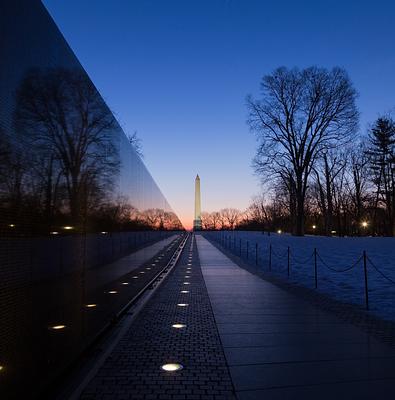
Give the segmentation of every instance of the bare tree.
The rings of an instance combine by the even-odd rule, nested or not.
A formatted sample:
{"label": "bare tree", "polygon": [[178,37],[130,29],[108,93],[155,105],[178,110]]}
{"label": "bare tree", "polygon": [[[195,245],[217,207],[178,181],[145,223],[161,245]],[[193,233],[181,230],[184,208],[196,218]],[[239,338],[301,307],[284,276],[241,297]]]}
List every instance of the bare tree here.
{"label": "bare tree", "polygon": [[222,214],[225,221],[229,229],[233,230],[237,224],[240,218],[241,213],[240,210],[233,208],[226,208],[221,210],[221,214]]}
{"label": "bare tree", "polygon": [[360,233],[361,229],[362,220],[364,216],[366,207],[365,205],[369,199],[368,189],[369,185],[369,158],[366,152],[366,143],[362,141],[355,144],[350,153],[350,159],[349,178],[345,184],[349,194],[351,205],[351,210],[356,228],[356,233]]}
{"label": "bare tree", "polygon": [[246,211],[249,219],[256,222],[263,227],[269,227],[270,221],[268,206],[267,202],[264,195],[255,196],[252,201],[250,205]]}
{"label": "bare tree", "polygon": [[206,212],[202,212],[201,215],[202,228],[206,230],[209,229],[211,229],[211,220],[210,213]]}
{"label": "bare tree", "polygon": [[213,211],[215,212],[211,212],[210,215],[212,229],[217,230],[220,226],[220,219],[221,217],[219,212],[217,211]]}
{"label": "bare tree", "polygon": [[128,134],[127,137],[129,142],[132,146],[138,155],[142,158],[144,158],[144,156],[142,146],[142,141],[140,137],[138,137],[137,131],[135,131],[131,134]]}
{"label": "bare tree", "polygon": [[112,114],[105,104],[94,86],[86,75],[77,70],[51,69],[43,71],[37,70],[31,71],[22,83],[17,95],[16,123],[20,131],[24,132],[24,144],[30,152],[40,154],[47,157],[46,167],[48,189],[51,182],[54,162],[58,163],[68,194],[70,214],[77,223],[86,214],[90,204],[93,205],[109,191],[118,172],[119,166],[118,150],[116,144],[117,135],[121,132]]}
{"label": "bare tree", "polygon": [[295,202],[295,217],[294,235],[304,235],[304,208],[309,176],[316,160],[322,152],[347,141],[356,131],[358,123],[358,114],[355,103],[356,93],[345,71],[339,68],[335,68],[330,71],[322,68],[312,67],[302,70],[280,67],[270,75],[264,77],[261,83],[262,99],[256,100],[249,96],[247,102],[249,113],[248,123],[251,129],[256,132],[259,144],[254,163],[256,172],[260,174],[265,179],[275,176],[279,176],[289,185],[290,193],[295,198],[289,203]]}
{"label": "bare tree", "polygon": [[341,152],[332,150],[328,152],[324,151],[313,169],[315,176],[315,181],[319,192],[318,201],[322,214],[324,217],[324,231],[326,235],[330,235],[333,229],[334,205],[335,192],[336,188],[335,181],[338,176],[342,173],[346,166],[346,161],[345,154]]}
{"label": "bare tree", "polygon": [[161,215],[163,214],[163,210],[152,208],[150,209],[144,210],[140,215],[141,219],[145,222],[144,223],[153,229],[155,229],[159,228],[161,221]]}
{"label": "bare tree", "polygon": [[175,213],[171,211],[165,211],[164,215],[165,215],[164,229],[171,230],[181,230],[184,228],[183,227],[180,221]]}

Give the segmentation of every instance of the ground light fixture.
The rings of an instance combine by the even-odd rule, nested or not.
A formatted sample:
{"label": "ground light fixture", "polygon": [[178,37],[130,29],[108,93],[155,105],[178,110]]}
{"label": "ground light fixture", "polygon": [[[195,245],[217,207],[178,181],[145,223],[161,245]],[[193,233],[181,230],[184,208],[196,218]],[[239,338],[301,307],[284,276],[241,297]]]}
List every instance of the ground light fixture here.
{"label": "ground light fixture", "polygon": [[182,307],[187,307],[188,305],[188,303],[178,303],[177,306]]}
{"label": "ground light fixture", "polygon": [[122,285],[129,285],[129,282],[122,282]]}
{"label": "ground light fixture", "polygon": [[132,279],[138,279],[138,276],[133,276]]}
{"label": "ground light fixture", "polygon": [[149,267],[147,267],[146,270],[151,270],[151,268]]}
{"label": "ground light fixture", "polygon": [[190,292],[189,291],[185,290],[181,290],[181,293],[185,294]]}
{"label": "ground light fixture", "polygon": [[163,364],[161,367],[161,369],[167,372],[175,372],[183,369],[183,367],[181,364],[177,363],[166,363],[168,364]]}
{"label": "ground light fixture", "polygon": [[183,282],[184,285],[189,285],[191,283],[189,282]]}
{"label": "ground light fixture", "polygon": [[85,308],[86,307],[87,308],[93,308],[97,307],[97,304],[92,303],[90,304],[86,304]]}
{"label": "ground light fixture", "polygon": [[177,323],[175,324],[173,324],[172,327],[176,329],[181,329],[186,327],[186,326],[185,324]]}
{"label": "ground light fixture", "polygon": [[66,230],[71,230],[75,228],[72,226],[63,226],[63,229]]}
{"label": "ground light fixture", "polygon": [[110,294],[115,294],[119,293],[115,290],[112,290],[107,292]]}
{"label": "ground light fixture", "polygon": [[50,330],[54,330],[56,331],[65,329],[67,327],[64,325],[60,324],[58,325],[54,325],[49,327]]}

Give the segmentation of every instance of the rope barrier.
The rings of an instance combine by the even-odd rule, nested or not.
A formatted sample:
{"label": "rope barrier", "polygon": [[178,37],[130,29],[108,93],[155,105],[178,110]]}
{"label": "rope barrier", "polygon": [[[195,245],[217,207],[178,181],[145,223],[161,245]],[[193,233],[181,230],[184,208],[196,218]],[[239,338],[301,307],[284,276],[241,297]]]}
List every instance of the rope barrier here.
{"label": "rope barrier", "polygon": [[[338,273],[342,273],[347,272],[351,270],[357,266],[362,260],[364,256],[360,256],[352,265],[343,269],[337,269],[330,266],[325,261],[317,251],[316,253],[318,258],[325,267],[331,271]],[[386,280],[391,283],[395,285],[395,280],[389,277],[380,270],[372,261],[369,257],[366,257],[367,260],[372,267]],[[290,252],[290,261],[291,261],[297,264],[302,264],[300,265],[306,264],[311,261],[314,256],[314,252],[307,258],[303,260],[299,260],[294,256],[292,252]],[[272,246],[271,251],[273,255],[280,259],[287,257],[288,253],[288,248],[284,254],[278,254]],[[216,240],[220,243],[221,238]],[[258,255],[261,260],[263,258]],[[224,237],[225,241],[226,243],[226,239]]]}
{"label": "rope barrier", "polygon": [[347,272],[351,270],[362,260],[363,256],[361,256],[349,267],[344,268],[339,270],[329,266],[322,258],[318,252],[317,251],[317,255],[319,259],[325,267],[334,272],[340,273]]}
{"label": "rope barrier", "polygon": [[281,255],[275,252],[272,246],[272,254],[276,256],[276,257],[282,259],[280,258],[284,258],[286,257],[288,253],[288,249],[286,250],[284,254]]}
{"label": "rope barrier", "polygon": [[393,284],[395,284],[395,281],[392,279],[386,276],[383,272],[379,270],[375,264],[374,265],[372,261],[371,261],[369,257],[367,257],[367,259],[372,267],[384,278],[388,281],[392,283]]}
{"label": "rope barrier", "polygon": [[291,260],[298,264],[305,264],[307,263],[313,258],[314,254],[313,252],[307,259],[306,259],[302,261],[298,261],[294,256],[292,252],[290,254]]}

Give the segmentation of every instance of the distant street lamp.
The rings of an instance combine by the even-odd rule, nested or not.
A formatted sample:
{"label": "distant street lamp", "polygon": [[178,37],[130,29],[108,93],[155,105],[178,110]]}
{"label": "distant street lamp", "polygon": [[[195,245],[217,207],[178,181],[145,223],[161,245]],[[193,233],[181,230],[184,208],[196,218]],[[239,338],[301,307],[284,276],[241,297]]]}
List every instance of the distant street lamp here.
{"label": "distant street lamp", "polygon": [[316,225],[314,225],[312,227],[314,231],[316,229]]}
{"label": "distant street lamp", "polygon": [[361,224],[363,228],[367,228],[368,224],[368,222],[367,221],[363,221]]}
{"label": "distant street lamp", "polygon": [[282,230],[280,229],[276,232],[279,234],[283,233],[282,232]]}

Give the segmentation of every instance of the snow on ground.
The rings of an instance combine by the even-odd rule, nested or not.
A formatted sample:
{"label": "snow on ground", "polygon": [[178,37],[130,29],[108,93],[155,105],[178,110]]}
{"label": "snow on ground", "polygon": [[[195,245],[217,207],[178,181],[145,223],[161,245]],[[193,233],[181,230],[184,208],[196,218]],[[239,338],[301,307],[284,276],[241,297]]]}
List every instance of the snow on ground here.
{"label": "snow on ground", "polygon": [[[318,290],[344,302],[365,306],[365,284],[362,254],[365,249],[368,258],[367,267],[369,294],[369,303],[371,312],[382,318],[395,321],[395,238],[383,237],[332,237],[314,236],[296,237],[286,234],[262,234],[262,232],[224,231],[226,232],[204,232],[207,236],[217,240],[223,240],[233,253],[240,255],[240,245],[244,261],[247,257],[247,241],[248,243],[248,262],[255,266],[256,258],[256,243],[258,247],[258,267],[268,272],[269,266],[269,246],[272,245],[272,273],[283,276],[287,280],[287,248],[290,247],[290,281],[312,288],[315,286],[314,273],[314,248],[317,248],[317,264]],[[355,263],[354,269],[344,272],[335,272],[329,268],[342,271],[349,268]],[[380,272],[393,281],[392,283],[382,276]]]}

